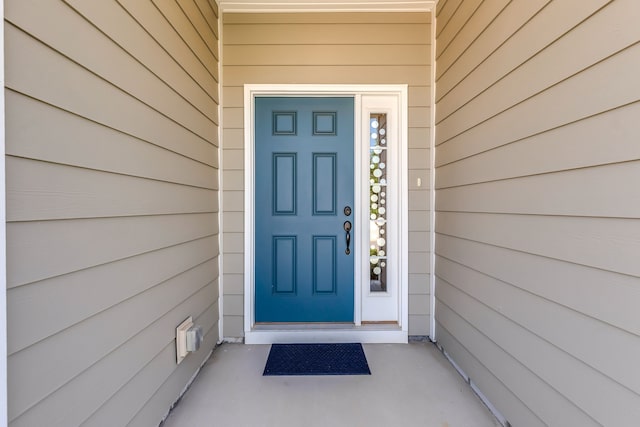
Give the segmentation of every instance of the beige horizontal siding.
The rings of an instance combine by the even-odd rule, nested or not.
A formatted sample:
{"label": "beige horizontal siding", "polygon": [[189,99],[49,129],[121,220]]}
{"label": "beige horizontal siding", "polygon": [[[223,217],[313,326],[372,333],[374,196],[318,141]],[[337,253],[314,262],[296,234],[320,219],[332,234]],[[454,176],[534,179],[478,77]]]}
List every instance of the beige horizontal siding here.
{"label": "beige horizontal siding", "polygon": [[[37,420],[52,410],[50,401],[59,405],[75,395],[82,394],[82,389],[58,389],[72,379],[79,383],[83,378],[100,376],[97,372],[91,372],[99,366],[108,366],[102,371],[101,376],[114,376],[119,368],[127,371],[128,366],[119,366],[123,358],[129,357],[141,364],[140,369],[150,360],[128,350],[125,345],[130,341],[130,345],[136,347],[140,332],[149,327],[153,330],[161,317],[207,285],[217,272],[216,260],[212,259],[157,285],[153,288],[123,302],[53,336],[27,348],[9,359],[8,366],[13,372],[25,372],[18,378],[14,376],[8,382],[14,390],[11,406],[12,411],[21,412],[42,400],[42,404],[18,418],[18,425],[38,425],[27,420]],[[165,323],[164,331],[156,330],[157,338],[162,345],[156,352],[172,340],[165,332],[170,329]],[[97,396],[86,396],[85,400],[96,398],[91,406],[83,409],[87,417],[104,402]],[[177,322],[174,327],[184,319],[184,306],[171,317]],[[80,341],[86,345],[85,350],[69,354],[69,348],[75,348]],[[102,387],[95,387],[103,392],[103,381],[95,381]],[[118,363],[108,364],[113,358],[119,359]],[[75,426],[78,421],[66,423]],[[75,417],[80,414],[64,414]],[[42,358],[42,354],[48,354],[47,358]]]}
{"label": "beige horizontal siding", "polygon": [[588,266],[593,266],[605,270],[625,274],[640,275],[640,266],[637,262],[636,256],[640,239],[640,227],[636,221],[627,219],[561,216],[497,214],[439,212],[436,223],[441,233],[510,248]]}
{"label": "beige horizontal siding", "polygon": [[[181,37],[182,38],[189,41],[188,45],[190,49],[197,58],[204,66],[207,72],[218,82],[218,63],[217,40],[209,27],[207,28],[204,37],[198,32],[198,20],[193,20],[187,15],[200,15],[200,11],[192,10],[196,8],[192,1],[181,2],[178,0],[173,2],[169,1],[153,0],[151,1]],[[190,9],[179,4],[190,5],[193,13],[188,13]]]}
{"label": "beige horizontal siding", "polygon": [[[621,383],[626,383],[636,394],[640,389],[640,376],[637,371],[629,372],[628,366],[640,356],[640,349],[634,336],[590,317],[572,310],[568,310],[563,306],[522,290],[510,283],[498,280],[456,262],[439,257],[436,264],[439,276],[445,282],[458,284],[457,290],[466,294],[474,299],[513,321],[557,348],[569,354],[583,354],[583,363],[596,369],[582,375],[584,385],[588,380],[596,382],[604,378],[597,371]],[[612,355],[619,363],[611,364],[607,359],[611,348],[627,348],[627,352]],[[612,384],[605,382],[597,386],[610,388]],[[584,327],[590,331],[589,335],[579,333]],[[500,297],[508,300],[509,304],[500,304]],[[546,375],[546,371],[540,371],[540,376]],[[598,342],[599,346],[593,347],[594,341]],[[538,313],[546,313],[543,319]]]}
{"label": "beige horizontal siding", "polygon": [[[198,369],[200,361],[210,349],[203,347],[196,353],[197,357],[187,359],[175,369],[175,344],[172,342],[167,345],[149,362],[149,366],[138,375],[134,377],[105,403],[102,407],[82,424],[88,426],[103,426],[106,420],[115,425],[126,425],[127,421],[135,416],[132,422],[136,422],[140,425],[154,425],[158,413],[163,411],[175,401],[174,390],[184,382],[183,378]],[[194,317],[194,322],[201,324],[206,332],[204,341],[213,341],[218,337],[217,324],[219,313],[216,305],[203,309],[202,314]],[[150,405],[142,406],[147,402],[146,397],[155,391],[156,393]],[[156,372],[170,373],[168,377],[154,374]],[[219,285],[213,282],[210,292]],[[138,408],[143,406],[143,410],[138,412]],[[207,294],[202,294],[201,297],[207,298]]]}
{"label": "beige horizontal siding", "polygon": [[[14,326],[15,338],[7,352],[12,354],[78,323],[93,315],[116,305],[208,260],[213,254],[209,249],[216,246],[215,236],[210,236],[161,249],[132,256],[128,258],[83,269],[47,279],[43,282],[19,287],[12,289],[12,304],[8,309],[8,317]],[[69,305],[69,300],[75,303]]]}
{"label": "beige horizontal siding", "polygon": [[[185,0],[149,2],[16,1],[5,2],[7,203],[8,401],[10,426],[158,425],[218,339],[219,252],[218,247],[218,87],[217,8],[207,0]],[[174,328],[190,315],[203,326],[206,338],[202,348],[176,367]]]}
{"label": "beige horizontal siding", "polygon": [[307,45],[230,45],[225,47],[225,66],[250,66],[255,64],[277,66],[331,66],[337,63],[346,66],[378,66],[381,61],[396,66],[407,64],[414,67],[417,63],[421,65],[428,65],[429,53],[430,49],[429,45],[354,45],[314,45],[314,49],[310,50]]}
{"label": "beige horizontal siding", "polygon": [[[484,92],[469,100],[457,91],[442,99],[439,104],[437,120],[441,127],[443,142],[450,138],[449,123],[455,122],[464,123],[470,127],[481,124],[502,112],[552,86],[558,84],[575,74],[584,71],[584,75],[577,75],[574,81],[568,80],[564,86],[573,87],[582,80],[592,80],[600,78],[621,62],[625,62],[629,56],[637,55],[637,48],[630,47],[635,43],[640,35],[633,13],[626,14],[623,2],[612,5],[566,34],[561,39],[553,41],[540,52],[534,51],[540,47],[536,45],[524,51],[535,55],[488,88]],[[611,27],[597,43],[583,44],[582,40],[602,28],[618,15],[623,15],[627,18],[618,24],[621,29]],[[491,69],[483,70],[487,75],[480,78],[476,84],[485,84],[492,80]],[[571,20],[557,18],[563,24],[558,32],[570,30]],[[615,53],[619,53],[601,66],[596,64]],[[613,100],[615,95],[614,91],[604,102]],[[554,63],[555,67],[549,67],[548,63]],[[596,104],[591,107],[603,108]],[[571,48],[580,45],[581,49]],[[589,2],[583,2],[583,8]],[[461,109],[463,101],[467,101]],[[522,38],[529,37],[526,33]],[[566,55],[570,50],[572,55]],[[527,83],[522,83],[525,78]]]}
{"label": "beige horizontal siding", "polygon": [[639,4],[631,0],[475,2],[446,1],[438,3],[438,41],[436,127],[436,322],[438,342],[512,425],[634,425],[640,416],[640,377],[634,367],[640,355],[640,316],[636,307],[640,297],[640,270],[636,259],[640,249],[640,197],[636,184],[640,171],[637,118],[640,103]]}
{"label": "beige horizontal siding", "polygon": [[446,49],[439,49],[436,60],[437,66],[437,74],[441,75],[461,58],[454,53],[460,48],[464,49],[476,38],[481,38],[476,32],[477,27],[485,27],[487,22],[493,20],[499,12],[505,8],[510,2],[509,0],[495,0],[490,2],[481,2],[478,6],[477,10],[471,16],[465,25],[458,29],[458,32]]}
{"label": "beige horizontal siding", "polygon": [[436,29],[438,42],[436,45],[436,63],[441,54],[458,35],[462,28],[468,25],[470,18],[474,15],[478,8],[483,2],[482,0],[464,0],[459,2],[455,9],[455,21],[447,22],[448,25],[444,24],[440,30]]}
{"label": "beige horizontal siding", "polygon": [[[275,46],[291,44],[290,33],[296,33],[296,43],[300,45],[330,45],[346,47],[350,45],[424,45],[424,41],[430,39],[429,26],[423,24],[395,23],[384,22],[372,26],[371,22],[361,23],[348,23],[327,22],[323,23],[290,23],[283,25],[240,23],[229,26],[224,35],[226,46],[242,45],[268,45]],[[253,35],[257,33],[264,35],[258,39]]]}
{"label": "beige horizontal siding", "polygon": [[[494,181],[525,176],[541,175],[547,173],[585,168],[599,165],[621,163],[629,159],[640,158],[640,129],[633,120],[640,115],[640,102],[635,102],[588,117],[518,141],[518,143],[501,146],[499,150],[490,150],[454,162],[438,168],[439,181],[449,186],[459,186],[472,183]],[[602,142],[608,140],[616,140],[616,149],[612,150],[609,144]],[[546,154],[551,150],[555,152],[553,157]],[[610,126],[612,119],[617,125]]]}
{"label": "beige horizontal siding", "polygon": [[[475,27],[469,26],[459,28],[461,35],[453,41],[456,50],[446,50],[438,57],[444,61],[442,67],[438,61],[436,74],[438,81],[438,88],[436,96],[438,101],[454,87],[465,85],[466,77],[470,79],[476,78],[470,73],[477,68],[482,69],[484,63],[493,59],[493,52],[497,53],[510,46],[506,42],[533,16],[551,0],[532,0],[528,2],[515,3],[511,2],[503,11],[496,15],[486,17],[484,21],[479,20],[475,16],[471,18],[475,24]],[[506,66],[501,62],[494,64],[492,68],[502,67],[501,71],[510,66],[515,67],[518,62],[513,63],[509,59],[511,55],[506,58],[507,62]],[[483,89],[479,87],[470,86],[464,93],[471,95],[476,94]],[[440,78],[445,72],[456,78],[446,79]],[[463,39],[468,39],[468,45],[460,45]],[[458,55],[463,49],[465,55]],[[520,53],[516,50],[514,56]],[[484,10],[484,4],[480,10]],[[437,25],[440,27],[440,20]],[[455,25],[460,25],[457,21]]]}
{"label": "beige horizontal siding", "polygon": [[[201,107],[202,112],[193,106],[164,81],[154,76],[154,73],[130,53],[109,39],[108,35],[100,31],[90,31],[91,24],[71,8],[59,2],[45,2],[39,7],[37,12],[31,10],[30,1],[20,2],[20,7],[12,7],[11,15],[7,14],[8,18],[25,32],[64,54],[105,80],[113,84],[125,92],[137,98],[182,124],[191,131],[195,131],[205,137],[212,127],[211,121],[215,113],[214,102],[201,96],[199,100],[205,101],[208,108]],[[56,16],[60,26],[74,28],[78,31],[82,31],[85,36],[79,39],[75,33],[57,31],[49,25],[45,25],[52,16]],[[112,20],[110,24],[105,30],[117,31]],[[126,12],[117,6],[119,19]],[[130,18],[125,20],[127,28],[133,26]],[[101,6],[107,13],[115,7]],[[87,44],[92,45],[92,50],[86,49]],[[102,55],[95,55],[94,51],[99,51]],[[202,120],[202,116],[206,117],[210,120]],[[34,60],[36,58],[24,58]]]}
{"label": "beige horizontal siding", "polygon": [[[409,260],[410,285],[409,332],[413,335],[429,335],[429,329],[429,216],[430,104],[431,90],[430,86],[431,16],[427,13],[294,13],[290,14],[225,14],[223,18],[223,141],[223,204],[224,226],[223,235],[225,263],[223,270],[225,301],[225,337],[239,337],[243,335],[243,271],[244,187],[243,182],[244,160],[244,104],[243,84],[305,83],[319,84],[409,84],[409,90],[409,184],[410,249]],[[417,187],[418,177],[423,186]]]}
{"label": "beige horizontal siding", "polygon": [[247,80],[252,81],[256,84],[286,84],[294,81],[300,84],[311,84],[321,81],[326,84],[342,84],[346,82],[358,82],[358,84],[407,84],[417,86],[429,86],[429,68],[421,65],[413,66],[380,65],[358,66],[335,65],[331,66],[324,65],[312,66],[285,66],[253,65],[251,66],[226,66],[224,85],[242,86]]}
{"label": "beige horizontal siding", "polygon": [[[60,165],[72,165],[86,169],[151,179],[157,181],[173,183],[214,190],[218,189],[218,181],[216,168],[196,160],[183,156],[165,148],[89,120],[8,89],[5,93],[6,102],[13,107],[6,112],[6,120],[14,125],[7,128],[6,153],[15,157],[38,160]],[[42,124],[42,126],[31,126],[34,121]]]}
{"label": "beige horizontal siding", "polygon": [[213,99],[218,102],[219,88],[218,81],[213,75],[216,71],[207,69],[194,54],[190,48],[189,40],[182,37],[180,33],[176,32],[171,23],[160,11],[153,2],[142,2],[135,0],[118,0],[119,5],[138,22],[141,27],[152,36],[163,49],[167,51],[171,58],[180,65],[195,83],[203,89]]}
{"label": "beige horizontal siding", "polygon": [[[442,321],[444,326],[454,329],[453,323],[460,323],[459,327],[474,330],[468,335],[487,342],[470,344],[470,351],[475,356],[483,359],[491,354],[493,361],[487,363],[493,370],[500,369],[498,364],[503,365],[505,371],[513,371],[499,379],[506,382],[511,375],[519,379],[519,384],[510,386],[546,424],[593,426],[599,425],[569,399],[582,385],[574,379],[583,377],[579,374],[586,374],[588,369],[570,358],[565,354],[509,321],[504,321],[492,310],[484,306],[439,278],[436,284],[438,291],[438,310],[442,310]],[[540,366],[545,366],[547,358],[553,358],[554,364],[544,369],[542,376]],[[584,378],[586,387],[594,385],[590,378]],[[569,396],[564,395],[552,386],[561,387]],[[592,405],[598,405],[592,398],[588,403]],[[630,402],[626,401],[617,409],[624,407]],[[455,311],[451,306],[455,300]]]}
{"label": "beige horizontal siding", "polygon": [[[428,24],[432,21],[429,13],[370,13],[347,12],[343,13],[297,13],[293,15],[289,13],[249,14],[233,13],[224,15],[224,24],[242,25],[245,24],[253,25],[268,24],[280,25],[321,24],[329,25],[342,24],[361,24],[371,26],[378,28],[382,24]],[[349,37],[358,37],[355,33],[349,33]],[[427,30],[426,34],[430,34]]]}
{"label": "beige horizontal siding", "polygon": [[439,191],[439,208],[444,211],[484,212],[559,215],[582,215],[627,218],[637,218],[640,213],[640,189],[635,181],[640,174],[640,161],[612,164],[525,177],[447,188]]}
{"label": "beige horizontal siding", "polygon": [[[201,348],[192,359],[187,359],[176,368],[173,358],[175,349],[171,344],[163,349],[162,362],[168,376],[149,377],[148,379],[153,382],[154,387],[158,387],[152,399],[147,400],[142,410],[138,411],[128,425],[140,427],[155,425],[157,414],[162,412],[175,403],[175,390],[179,390],[184,387],[185,378],[193,377],[193,372],[199,369],[202,358],[206,357],[208,348]],[[212,342],[217,339],[218,333],[217,326],[218,310],[209,309],[206,317],[202,315],[197,317],[198,322],[205,328],[209,324],[216,322],[205,337]],[[115,408],[113,411],[114,419],[121,417]],[[143,400],[138,396],[134,395],[135,389],[130,395],[139,401]],[[217,293],[218,283],[213,283],[213,289]],[[104,421],[98,420],[93,423],[98,426]],[[105,418],[111,421],[110,414],[106,414]],[[166,370],[168,366],[174,367],[174,370]],[[199,295],[205,299],[208,295]]]}
{"label": "beige horizontal siding", "polygon": [[[213,163],[216,147],[206,140],[145,104],[70,60],[8,23],[5,30],[7,67],[7,87],[11,89],[103,125],[153,143],[191,158],[215,166]],[[213,123],[209,129],[216,129]]]}
{"label": "beige horizontal siding", "polygon": [[436,16],[437,20],[436,35],[438,37],[447,26],[453,15],[457,10],[460,6],[463,0],[451,0],[449,1],[439,1],[436,7]]}
{"label": "beige horizontal siding", "polygon": [[[636,280],[634,276],[606,271],[595,267],[577,268],[575,264],[551,257],[536,255],[523,251],[463,239],[441,234],[437,240],[439,256],[458,263],[502,282],[508,283],[528,293],[556,303],[569,309],[636,335],[640,335],[640,318],[627,314],[635,310],[637,297]],[[600,299],[592,297],[603,289],[602,283],[606,283],[607,297],[607,304],[602,304]],[[508,265],[513,268],[505,269],[503,265]]]}
{"label": "beige horizontal siding", "polygon": [[[511,107],[487,120],[477,123],[468,128],[456,130],[449,126],[455,121],[448,121],[442,132],[440,143],[448,142],[440,149],[443,155],[438,157],[438,166],[525,138],[637,101],[635,93],[639,90],[634,78],[637,74],[638,66],[628,66],[629,62],[633,62],[640,52],[640,46],[635,45],[616,54],[604,62],[600,62],[573,77],[558,84],[553,91],[544,91],[534,97],[519,101]],[[622,80],[631,82],[629,86],[622,88],[616,86],[594,85],[593,81],[608,79],[613,73]],[[494,134],[495,138],[489,140],[484,137],[488,134]],[[470,140],[475,142],[473,148],[469,147]]]}
{"label": "beige horizontal siding", "polygon": [[[7,280],[8,288],[27,284],[48,278],[61,275],[159,249],[217,234],[218,230],[214,214],[196,214],[192,215],[159,215],[146,217],[137,216],[122,218],[98,218],[58,221],[12,222],[7,224],[7,237],[11,244],[11,251],[7,253],[8,262],[11,266]],[[95,241],[104,243],[92,247]],[[157,229],[162,229],[164,233],[157,233]]]}
{"label": "beige horizontal siding", "polygon": [[[206,189],[116,174],[99,172],[76,167],[61,166],[45,162],[10,157],[7,161],[7,172],[15,178],[7,186],[7,220],[14,221],[45,220],[75,218],[87,218],[107,216],[159,215],[187,213],[204,213],[217,211],[217,202],[215,190]],[[147,197],[141,198],[142,193]]]}
{"label": "beige horizontal siding", "polygon": [[[548,426],[529,408],[510,391],[499,378],[493,375],[490,369],[496,366],[501,366],[506,373],[516,375],[522,372],[522,365],[513,364],[511,359],[496,358],[492,355],[486,366],[479,361],[477,355],[483,354],[486,350],[482,347],[475,346],[476,342],[480,344],[489,344],[480,334],[474,334],[475,330],[461,322],[449,308],[437,301],[438,317],[436,324],[438,342],[450,356],[454,356],[456,365],[460,367],[464,372],[474,372],[471,382],[482,390],[492,390],[492,398],[496,401],[504,402],[500,410],[507,419],[527,420],[525,425],[544,427]],[[459,324],[468,327],[458,329]],[[464,345],[457,339],[464,340]],[[454,319],[453,323],[448,321]]]}

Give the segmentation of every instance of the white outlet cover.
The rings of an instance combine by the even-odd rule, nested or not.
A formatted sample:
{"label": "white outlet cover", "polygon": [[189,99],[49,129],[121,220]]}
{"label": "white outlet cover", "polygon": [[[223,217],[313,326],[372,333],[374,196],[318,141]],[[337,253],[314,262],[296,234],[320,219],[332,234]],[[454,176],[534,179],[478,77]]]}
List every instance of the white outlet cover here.
{"label": "white outlet cover", "polygon": [[186,331],[193,325],[193,321],[191,315],[179,325],[176,329],[176,356],[177,364],[181,363],[188,353],[187,349],[186,340]]}

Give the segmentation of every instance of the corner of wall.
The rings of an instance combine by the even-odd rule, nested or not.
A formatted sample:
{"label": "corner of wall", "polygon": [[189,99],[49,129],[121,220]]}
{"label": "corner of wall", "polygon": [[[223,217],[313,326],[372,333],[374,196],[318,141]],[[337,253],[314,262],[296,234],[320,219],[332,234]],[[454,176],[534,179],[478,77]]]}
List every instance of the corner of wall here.
{"label": "corner of wall", "polygon": [[4,1],[0,0],[0,20],[2,23],[0,30],[0,86],[3,90],[0,94],[0,204],[0,289],[4,290],[0,294],[0,427],[6,426],[7,420],[7,315],[6,286],[6,204],[5,157],[5,112],[4,89],[5,85],[4,64],[4,21]]}

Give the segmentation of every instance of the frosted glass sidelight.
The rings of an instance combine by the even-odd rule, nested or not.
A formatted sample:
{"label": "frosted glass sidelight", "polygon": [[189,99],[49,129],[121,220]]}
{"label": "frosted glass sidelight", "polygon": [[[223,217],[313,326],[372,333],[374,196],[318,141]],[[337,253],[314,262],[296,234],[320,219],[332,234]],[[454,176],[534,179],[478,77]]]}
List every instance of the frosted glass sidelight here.
{"label": "frosted glass sidelight", "polygon": [[387,292],[387,225],[386,210],[384,206],[386,202],[387,174],[386,170],[387,158],[387,141],[384,137],[387,133],[387,113],[372,113],[369,119],[370,128],[369,159],[369,167],[370,173],[369,180],[370,206],[369,204],[370,214],[369,228],[370,236],[370,292]]}

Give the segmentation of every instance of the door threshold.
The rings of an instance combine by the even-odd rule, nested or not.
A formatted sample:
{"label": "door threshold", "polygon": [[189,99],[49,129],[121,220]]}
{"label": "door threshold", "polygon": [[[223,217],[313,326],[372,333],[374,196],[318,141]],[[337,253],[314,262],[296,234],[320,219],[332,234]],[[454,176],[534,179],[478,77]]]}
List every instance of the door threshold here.
{"label": "door threshold", "polygon": [[253,331],[266,330],[321,330],[325,329],[338,330],[353,330],[357,329],[366,330],[401,330],[397,322],[363,322],[361,326],[357,326],[353,323],[343,323],[333,322],[329,323],[317,322],[310,323],[304,322],[285,322],[281,323],[262,322],[254,324]]}
{"label": "door threshold", "polygon": [[347,329],[356,327],[354,323],[343,323],[331,322],[332,323],[317,322],[310,323],[304,322],[261,322],[254,325],[254,330],[297,330],[320,329]]}
{"label": "door threshold", "polygon": [[408,331],[401,328],[397,323],[393,324],[368,324],[357,326],[351,323],[306,323],[302,324],[280,323],[262,323],[256,325],[249,331],[245,331],[245,344],[254,344],[295,343],[346,343],[350,342],[371,343],[408,343]]}

